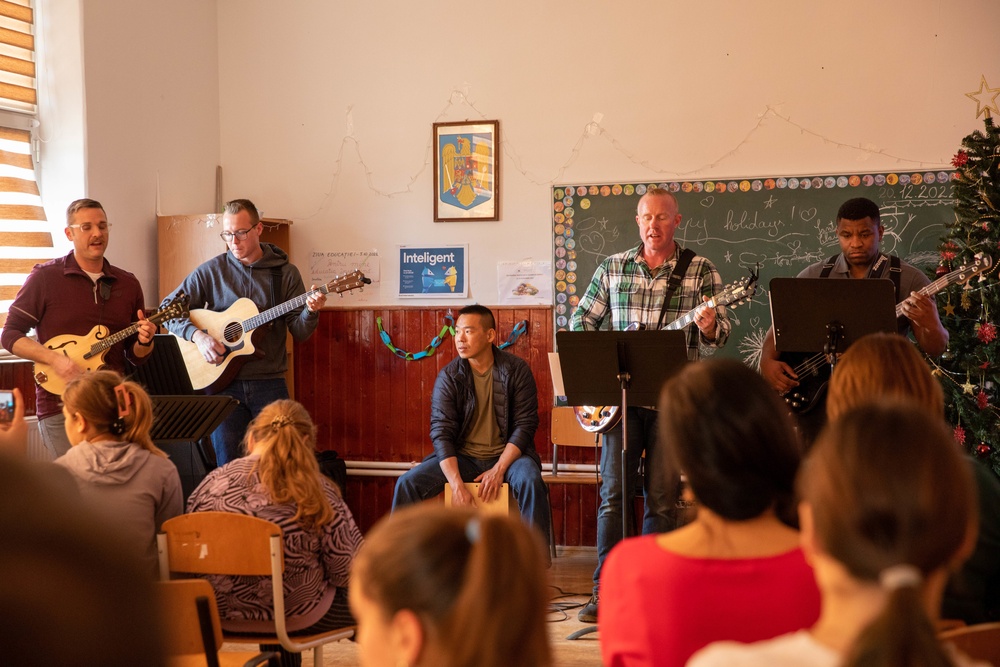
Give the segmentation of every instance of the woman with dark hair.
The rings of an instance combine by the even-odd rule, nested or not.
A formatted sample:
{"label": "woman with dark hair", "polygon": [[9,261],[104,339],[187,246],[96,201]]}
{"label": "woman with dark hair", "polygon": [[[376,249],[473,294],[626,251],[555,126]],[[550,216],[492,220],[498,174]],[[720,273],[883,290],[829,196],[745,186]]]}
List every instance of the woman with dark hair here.
{"label": "woman with dark hair", "polygon": [[369,534],[354,563],[350,591],[351,608],[358,622],[357,640],[362,666],[371,667],[546,667],[552,663],[545,619],[547,600],[544,547],[537,534],[515,518],[477,513],[473,510],[425,504],[406,507],[381,520]]}
{"label": "woman with dark hair", "polygon": [[720,638],[751,642],[809,626],[819,615],[819,596],[812,573],[799,546],[798,533],[780,520],[794,508],[793,490],[800,450],[786,408],[761,377],[736,360],[713,360],[690,365],[664,385],[659,402],[659,435],[668,459],[666,467],[686,477],[689,496],[696,506],[692,523],[668,533],[624,540],[610,555],[602,576],[599,623],[603,661],[609,667],[630,665],[683,666],[693,652]]}
{"label": "woman with dark hair", "polygon": [[968,555],[976,535],[976,499],[970,471],[942,420],[910,402],[874,402],[845,413],[821,434],[799,476],[798,486],[802,499],[799,509],[803,546],[816,573],[823,600],[821,618],[809,629],[749,645],[725,642],[707,648],[690,661],[692,667],[776,665],[908,667],[967,666],[975,663],[938,643],[933,625],[949,570]]}

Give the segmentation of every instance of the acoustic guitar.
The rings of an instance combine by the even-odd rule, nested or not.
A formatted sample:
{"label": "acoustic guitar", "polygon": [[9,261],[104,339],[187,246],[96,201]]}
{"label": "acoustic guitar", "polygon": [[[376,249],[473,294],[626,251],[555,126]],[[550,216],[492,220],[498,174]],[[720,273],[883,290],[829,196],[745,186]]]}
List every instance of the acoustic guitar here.
{"label": "acoustic guitar", "polygon": [[[701,312],[707,309],[722,306],[735,307],[749,301],[757,293],[758,273],[751,270],[751,275],[728,286],[712,298],[700,304],[664,327],[663,330],[679,330],[693,323]],[[575,416],[583,429],[592,433],[603,433],[614,427],[620,419],[620,405],[586,406],[574,406]],[[629,325],[625,330],[642,330],[644,326],[637,322]]]}
{"label": "acoustic guitar", "polygon": [[[45,347],[60,352],[71,359],[84,371],[94,371],[104,366],[104,359],[108,350],[114,345],[137,333],[140,324],[137,322],[110,336],[108,328],[102,325],[95,326],[88,334],[81,336],[66,334],[53,337],[44,343]],[[51,393],[62,396],[67,384],[48,364],[36,362],[33,367],[34,379],[37,384]],[[147,319],[157,325],[165,321],[184,317],[188,311],[188,296],[179,292],[172,300]]]}
{"label": "acoustic guitar", "polygon": [[[799,385],[782,395],[788,405],[796,414],[803,415],[810,413],[818,406],[822,405],[831,372],[830,363],[825,353],[806,354],[800,353],[782,353],[779,358],[793,367],[794,372],[798,377]],[[931,296],[951,285],[966,282],[972,278],[989,270],[992,266],[992,260],[990,256],[980,253],[973,258],[973,262],[948,273],[917,291],[921,294]],[[897,318],[903,316],[902,302],[896,305],[895,312]]]}
{"label": "acoustic guitar", "polygon": [[311,295],[318,293],[341,293],[360,288],[372,282],[359,270],[341,276],[336,276],[326,284],[260,313],[254,302],[247,298],[240,298],[223,312],[217,312],[205,309],[192,309],[188,317],[195,326],[223,344],[227,349],[218,365],[207,362],[196,344],[178,337],[177,342],[194,389],[213,393],[230,383],[242,364],[249,360],[247,356],[255,353],[254,330],[285,314],[304,306]]}

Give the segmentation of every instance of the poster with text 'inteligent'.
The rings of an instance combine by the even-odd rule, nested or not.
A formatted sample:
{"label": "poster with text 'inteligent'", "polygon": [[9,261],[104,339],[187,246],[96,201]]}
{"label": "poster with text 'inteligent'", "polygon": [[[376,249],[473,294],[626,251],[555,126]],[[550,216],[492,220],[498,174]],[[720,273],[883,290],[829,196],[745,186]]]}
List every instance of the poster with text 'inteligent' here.
{"label": "poster with text 'inteligent'", "polygon": [[399,251],[399,296],[414,298],[468,298],[468,269],[467,264],[468,244],[431,247],[400,246]]}

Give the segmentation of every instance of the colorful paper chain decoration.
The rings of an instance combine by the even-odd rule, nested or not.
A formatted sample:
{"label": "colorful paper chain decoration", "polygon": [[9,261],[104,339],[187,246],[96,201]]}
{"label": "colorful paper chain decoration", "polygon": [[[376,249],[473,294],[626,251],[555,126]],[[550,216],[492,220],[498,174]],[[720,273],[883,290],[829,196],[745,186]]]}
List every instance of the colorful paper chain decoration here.
{"label": "colorful paper chain decoration", "polygon": [[[381,317],[376,318],[379,335],[383,342],[394,355],[408,361],[421,359],[433,354],[443,341],[445,334],[450,332],[453,337],[455,335],[453,315],[449,312],[445,317],[445,323],[439,334],[432,339],[431,343],[421,351],[415,353],[407,352],[396,347],[393,343],[388,333],[384,330]],[[497,347],[504,349],[514,344],[519,337],[528,330],[528,320],[521,320],[514,328],[506,341]]]}

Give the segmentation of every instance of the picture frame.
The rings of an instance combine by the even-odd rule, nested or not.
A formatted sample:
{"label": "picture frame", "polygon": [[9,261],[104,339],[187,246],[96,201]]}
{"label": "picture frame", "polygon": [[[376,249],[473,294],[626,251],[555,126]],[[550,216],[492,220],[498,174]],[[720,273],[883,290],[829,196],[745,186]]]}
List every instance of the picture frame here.
{"label": "picture frame", "polygon": [[499,121],[493,120],[433,123],[434,222],[487,221],[498,221],[500,212]]}

